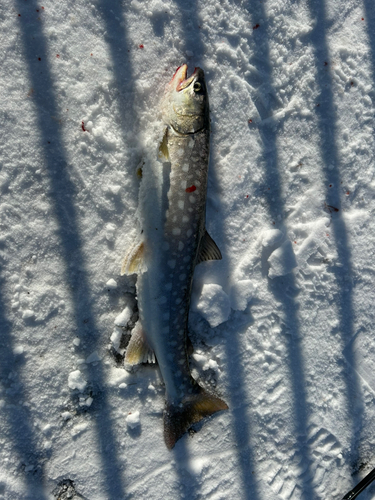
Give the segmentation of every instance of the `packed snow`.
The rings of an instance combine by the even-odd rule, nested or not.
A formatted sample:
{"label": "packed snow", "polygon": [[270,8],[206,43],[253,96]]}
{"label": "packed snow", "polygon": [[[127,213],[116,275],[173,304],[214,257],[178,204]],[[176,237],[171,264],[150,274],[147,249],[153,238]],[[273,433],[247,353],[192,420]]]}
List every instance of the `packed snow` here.
{"label": "packed snow", "polygon": [[[375,192],[374,165],[375,5],[369,0],[255,0],[191,0],[58,1],[4,0],[1,12],[0,304],[0,500],[44,500],[82,498],[89,500],[159,499],[339,500],[375,466],[375,311]],[[227,401],[229,408],[198,424],[168,452],[163,439],[164,386],[157,367],[149,364],[127,372],[123,362],[126,345],[137,319],[135,277],[120,276],[122,259],[135,238],[140,175],[145,159],[156,158],[163,131],[159,107],[164,88],[178,66],[203,67],[209,91],[211,118],[211,151],[207,207],[207,229],[223,254],[223,260],[198,264],[194,279],[188,332],[194,349],[191,359],[192,375]],[[361,500],[375,499],[374,484],[361,494]]]}

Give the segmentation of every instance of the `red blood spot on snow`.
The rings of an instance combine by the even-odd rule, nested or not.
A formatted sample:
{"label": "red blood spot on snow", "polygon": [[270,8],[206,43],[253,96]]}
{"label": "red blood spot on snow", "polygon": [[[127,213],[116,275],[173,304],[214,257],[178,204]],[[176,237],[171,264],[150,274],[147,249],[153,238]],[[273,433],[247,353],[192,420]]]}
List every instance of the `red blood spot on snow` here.
{"label": "red blood spot on snow", "polygon": [[81,127],[84,132],[88,131],[89,130],[85,129],[84,122],[83,120],[81,126]]}
{"label": "red blood spot on snow", "polygon": [[353,86],[354,84],[353,80],[352,82],[351,80],[350,85]]}
{"label": "red blood spot on snow", "polygon": [[140,49],[143,49],[144,47],[143,43],[142,45],[141,43],[139,46]]}
{"label": "red blood spot on snow", "polygon": [[41,61],[41,58],[39,56],[38,60]]}
{"label": "red blood spot on snow", "polygon": [[364,18],[362,16],[361,20],[364,21]]}
{"label": "red blood spot on snow", "polygon": [[18,17],[21,17],[21,14],[18,14]]}
{"label": "red blood spot on snow", "polygon": [[253,30],[255,30],[259,28],[261,26],[259,24],[255,24],[257,25],[253,26]]}
{"label": "red blood spot on snow", "polygon": [[298,242],[294,241],[295,244],[298,244],[296,243]]}
{"label": "red blood spot on snow", "polygon": [[36,9],[36,12],[39,12],[39,9]]}
{"label": "red blood spot on snow", "polygon": [[329,235],[330,234],[326,233],[326,236],[329,237]]}
{"label": "red blood spot on snow", "polygon": [[329,186],[331,189],[332,185],[332,184],[330,184]]}
{"label": "red blood spot on snow", "polygon": [[41,8],[44,10],[44,9],[43,5]]}
{"label": "red blood spot on snow", "polygon": [[250,125],[252,123],[252,119],[249,119],[248,122]]}
{"label": "red blood spot on snow", "polygon": [[93,56],[93,53],[89,54],[92,56]]}
{"label": "red blood spot on snow", "polygon": [[196,186],[194,185],[193,185],[189,187],[184,190],[188,193],[191,193],[195,191],[196,190]]}
{"label": "red blood spot on snow", "polygon": [[328,64],[328,62],[326,60],[324,63],[324,66],[327,66]]}
{"label": "red blood spot on snow", "polygon": [[56,54],[56,57],[59,58],[61,56],[58,54]]}
{"label": "red blood spot on snow", "polygon": [[246,195],[246,198],[249,198],[249,195]]}
{"label": "red blood spot on snow", "polygon": [[347,190],[346,195],[350,195],[350,191],[348,191]]}
{"label": "red blood spot on snow", "polygon": [[333,212],[331,211],[338,212],[339,212],[339,209],[330,205],[325,204],[326,208],[328,209],[331,214]]}

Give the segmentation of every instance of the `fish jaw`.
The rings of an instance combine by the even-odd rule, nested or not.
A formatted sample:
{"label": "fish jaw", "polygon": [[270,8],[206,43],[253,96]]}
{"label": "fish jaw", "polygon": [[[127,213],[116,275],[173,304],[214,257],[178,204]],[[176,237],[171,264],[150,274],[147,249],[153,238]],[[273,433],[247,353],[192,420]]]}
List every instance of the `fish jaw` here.
{"label": "fish jaw", "polygon": [[176,89],[185,79],[186,81],[188,65],[187,64],[183,64],[177,68],[171,80],[168,84],[168,86],[172,86]]}
{"label": "fish jaw", "polygon": [[187,65],[183,63],[176,71],[172,79],[167,85],[161,107],[164,122],[172,128],[175,133],[184,135],[195,133],[205,128],[209,130],[209,111],[208,94],[203,69],[196,68],[191,76],[187,79]]}

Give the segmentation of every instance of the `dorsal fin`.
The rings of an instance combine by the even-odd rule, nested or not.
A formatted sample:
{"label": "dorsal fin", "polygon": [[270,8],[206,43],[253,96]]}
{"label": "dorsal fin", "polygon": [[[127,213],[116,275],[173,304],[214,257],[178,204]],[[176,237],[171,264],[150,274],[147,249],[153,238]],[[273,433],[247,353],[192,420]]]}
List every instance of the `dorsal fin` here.
{"label": "dorsal fin", "polygon": [[198,264],[204,261],[215,260],[221,260],[222,256],[220,251],[218,247],[214,241],[210,236],[206,230],[201,240],[199,250],[198,256],[197,263]]}

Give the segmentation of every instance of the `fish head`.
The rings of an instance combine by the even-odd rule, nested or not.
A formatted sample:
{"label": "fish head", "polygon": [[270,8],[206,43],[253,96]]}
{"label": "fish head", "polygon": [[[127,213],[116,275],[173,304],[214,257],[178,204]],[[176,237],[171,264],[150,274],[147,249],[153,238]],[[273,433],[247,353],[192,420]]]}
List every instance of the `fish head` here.
{"label": "fish head", "polygon": [[165,123],[169,125],[179,134],[189,134],[197,132],[205,128],[209,129],[209,114],[208,93],[203,70],[200,68],[196,68],[191,76],[187,78],[187,65],[185,64],[177,69],[172,79],[166,87],[165,94],[162,103],[162,112]]}

